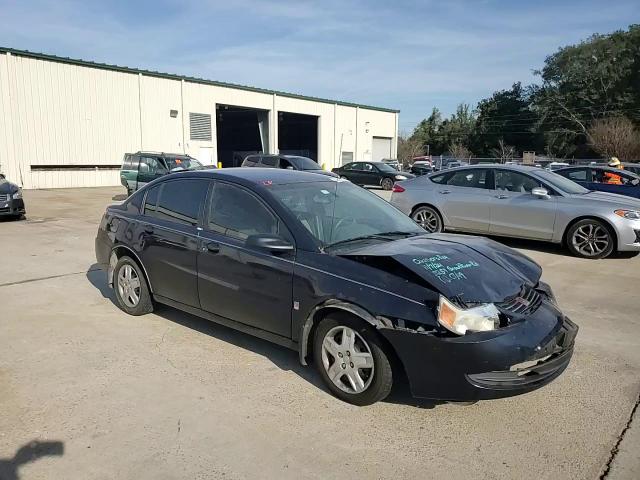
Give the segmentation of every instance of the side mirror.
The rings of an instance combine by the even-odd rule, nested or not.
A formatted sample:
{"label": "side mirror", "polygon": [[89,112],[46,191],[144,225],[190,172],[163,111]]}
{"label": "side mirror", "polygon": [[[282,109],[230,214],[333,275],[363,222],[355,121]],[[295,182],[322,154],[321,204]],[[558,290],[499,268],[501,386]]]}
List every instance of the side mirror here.
{"label": "side mirror", "polygon": [[260,234],[256,235],[252,235],[247,238],[245,242],[245,247],[268,251],[274,254],[281,253],[290,252],[294,250],[294,246],[291,243],[276,235],[268,234]]}
{"label": "side mirror", "polygon": [[537,187],[533,189],[532,190],[532,195],[538,198],[543,199],[549,199],[550,197],[549,193],[547,189],[542,187]]}

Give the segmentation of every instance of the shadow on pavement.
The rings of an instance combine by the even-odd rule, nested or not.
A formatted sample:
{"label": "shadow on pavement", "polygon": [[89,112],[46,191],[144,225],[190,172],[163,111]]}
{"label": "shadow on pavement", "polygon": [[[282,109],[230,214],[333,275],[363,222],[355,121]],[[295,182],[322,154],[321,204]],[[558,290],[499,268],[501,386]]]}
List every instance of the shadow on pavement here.
{"label": "shadow on pavement", "polygon": [[60,441],[44,441],[34,440],[24,445],[17,450],[13,458],[0,458],[0,480],[17,480],[20,478],[18,471],[21,466],[47,456],[62,456],[64,453],[64,443]]}
{"label": "shadow on pavement", "polygon": [[[199,317],[162,304],[155,304],[154,314],[167,320],[241,348],[248,350],[267,358],[280,369],[293,372],[311,384],[329,393],[327,388],[311,363],[306,367],[300,364],[297,352],[270,342]],[[408,384],[403,375],[397,375],[398,380],[394,382],[393,390],[384,402],[395,404],[409,405],[419,408],[431,409],[441,403],[430,400],[415,399],[411,396]],[[103,296],[117,306],[114,290],[107,285],[107,276],[106,271],[100,269],[98,265],[94,264],[87,271],[86,278]]]}

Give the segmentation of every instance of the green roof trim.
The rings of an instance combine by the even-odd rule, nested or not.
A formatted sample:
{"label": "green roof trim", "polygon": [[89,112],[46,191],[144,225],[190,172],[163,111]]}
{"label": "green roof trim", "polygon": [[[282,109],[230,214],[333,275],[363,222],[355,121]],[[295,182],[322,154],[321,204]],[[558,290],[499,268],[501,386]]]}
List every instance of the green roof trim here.
{"label": "green roof trim", "polygon": [[140,74],[152,77],[169,79],[208,85],[231,88],[260,93],[275,95],[284,97],[352,107],[357,107],[372,110],[393,113],[399,113],[399,110],[341,101],[337,101],[328,99],[254,87],[211,80],[174,74],[134,68],[65,57],[10,48],[0,46],[0,53],[4,54],[9,53],[17,56],[87,67],[133,74]]}

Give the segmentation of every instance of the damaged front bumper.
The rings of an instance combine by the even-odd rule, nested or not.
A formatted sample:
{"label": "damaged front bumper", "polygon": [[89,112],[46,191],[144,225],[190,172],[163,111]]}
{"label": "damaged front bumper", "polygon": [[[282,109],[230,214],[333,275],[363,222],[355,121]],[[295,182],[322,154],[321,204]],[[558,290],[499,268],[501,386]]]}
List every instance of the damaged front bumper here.
{"label": "damaged front bumper", "polygon": [[472,333],[457,337],[445,337],[403,329],[382,328],[378,331],[390,342],[404,367],[414,397],[455,401],[471,401],[504,397],[525,393],[541,387],[559,376],[567,367],[571,358],[578,326],[562,314],[554,304],[545,299],[538,309],[524,320],[494,331]]}

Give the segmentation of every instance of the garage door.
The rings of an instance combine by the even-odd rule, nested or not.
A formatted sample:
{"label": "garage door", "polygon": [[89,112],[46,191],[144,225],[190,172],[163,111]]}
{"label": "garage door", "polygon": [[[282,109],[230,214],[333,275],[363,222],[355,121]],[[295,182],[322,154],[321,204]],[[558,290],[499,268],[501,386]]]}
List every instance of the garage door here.
{"label": "garage door", "polygon": [[392,158],[391,155],[391,138],[383,137],[373,137],[372,154],[372,161],[379,161],[383,159],[388,159]]}

